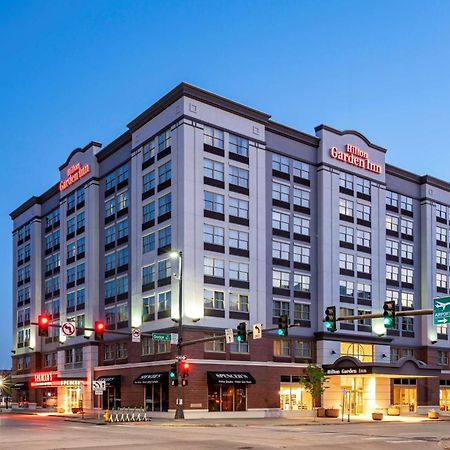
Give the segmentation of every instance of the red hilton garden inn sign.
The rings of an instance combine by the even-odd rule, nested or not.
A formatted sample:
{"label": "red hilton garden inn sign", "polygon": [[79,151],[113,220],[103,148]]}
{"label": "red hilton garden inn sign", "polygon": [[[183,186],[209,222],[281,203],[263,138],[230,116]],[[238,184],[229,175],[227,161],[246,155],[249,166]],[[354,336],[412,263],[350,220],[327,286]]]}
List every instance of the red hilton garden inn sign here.
{"label": "red hilton garden inn sign", "polygon": [[79,180],[85,176],[90,172],[90,168],[89,164],[81,165],[81,163],[78,163],[68,168],[66,173],[68,178],[61,180],[59,184],[59,189],[61,193],[63,191]]}
{"label": "red hilton garden inn sign", "polygon": [[368,153],[362,150],[358,147],[350,144],[345,144],[345,152],[338,151],[336,147],[332,147],[330,150],[330,156],[333,158],[366,170],[377,174],[381,174],[381,165],[371,162],[368,157]]}

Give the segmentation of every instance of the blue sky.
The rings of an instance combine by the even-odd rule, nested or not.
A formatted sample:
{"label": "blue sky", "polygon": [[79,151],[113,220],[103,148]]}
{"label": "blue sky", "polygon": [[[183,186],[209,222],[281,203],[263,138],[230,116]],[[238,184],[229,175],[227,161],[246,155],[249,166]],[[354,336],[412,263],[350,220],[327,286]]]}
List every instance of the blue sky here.
{"label": "blue sky", "polygon": [[310,133],[317,124],[325,123],[340,129],[357,129],[377,144],[388,148],[387,161],[420,174],[427,173],[448,180],[450,129],[450,3],[445,1],[244,1],[103,1],[99,0],[57,1],[0,1],[0,150],[2,170],[0,180],[0,312],[3,320],[0,329],[0,369],[9,367],[11,343],[11,224],[8,213],[33,194],[40,194],[58,179],[58,168],[72,149],[93,140],[106,144],[125,130],[125,124],[181,81],[186,81],[271,114],[274,120]]}

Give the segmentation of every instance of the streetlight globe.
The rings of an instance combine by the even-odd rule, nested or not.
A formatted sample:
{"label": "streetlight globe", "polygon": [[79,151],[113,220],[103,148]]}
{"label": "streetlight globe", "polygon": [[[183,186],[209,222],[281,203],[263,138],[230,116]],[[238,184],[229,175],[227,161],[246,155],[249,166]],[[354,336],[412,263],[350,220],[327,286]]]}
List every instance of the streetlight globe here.
{"label": "streetlight globe", "polygon": [[170,258],[172,259],[176,259],[180,256],[178,252],[176,251],[171,251],[169,254]]}

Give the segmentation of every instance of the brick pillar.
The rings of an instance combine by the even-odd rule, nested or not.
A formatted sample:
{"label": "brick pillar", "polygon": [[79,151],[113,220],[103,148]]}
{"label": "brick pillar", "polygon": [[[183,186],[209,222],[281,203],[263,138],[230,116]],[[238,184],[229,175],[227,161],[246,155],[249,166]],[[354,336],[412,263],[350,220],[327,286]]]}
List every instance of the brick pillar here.
{"label": "brick pillar", "polygon": [[435,409],[439,410],[439,389],[440,391],[439,378],[437,377],[430,378],[418,378],[416,382],[417,384],[417,413],[426,413],[430,409]]}

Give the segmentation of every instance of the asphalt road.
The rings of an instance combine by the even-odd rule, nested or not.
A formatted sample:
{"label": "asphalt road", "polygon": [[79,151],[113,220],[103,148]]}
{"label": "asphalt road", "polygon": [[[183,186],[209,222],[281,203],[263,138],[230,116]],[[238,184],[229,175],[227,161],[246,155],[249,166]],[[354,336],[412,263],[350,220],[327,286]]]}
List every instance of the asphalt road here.
{"label": "asphalt road", "polygon": [[128,449],[189,450],[193,449],[236,450],[294,449],[361,450],[384,449],[388,448],[397,450],[441,449],[446,448],[441,438],[450,438],[450,422],[400,423],[375,423],[277,426],[270,422],[261,422],[245,426],[176,426],[154,422],[149,423],[123,424],[101,426],[66,421],[60,418],[10,414],[0,414],[0,449],[28,450],[55,449]]}

